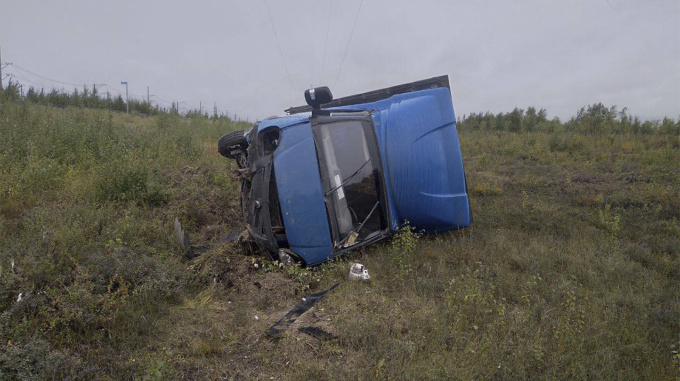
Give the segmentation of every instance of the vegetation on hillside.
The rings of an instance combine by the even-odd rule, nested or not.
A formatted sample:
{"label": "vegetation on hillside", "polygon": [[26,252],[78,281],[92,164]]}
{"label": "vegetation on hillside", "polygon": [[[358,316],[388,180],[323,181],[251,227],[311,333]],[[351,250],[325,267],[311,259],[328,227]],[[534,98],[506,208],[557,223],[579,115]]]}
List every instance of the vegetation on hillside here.
{"label": "vegetation on hillside", "polygon": [[563,123],[558,118],[548,119],[546,109],[537,110],[533,107],[529,107],[525,110],[516,108],[512,112],[495,114],[489,113],[473,113],[458,120],[459,130],[506,131],[518,133],[527,132],[555,132],[562,131],[586,134],[627,134],[642,135],[659,133],[661,134],[680,135],[680,119],[676,120],[666,117],[662,120],[650,120],[642,121],[638,116],[630,116],[626,107],[617,112],[617,106],[607,107],[600,103],[598,103],[581,108],[576,116]]}
{"label": "vegetation on hillside", "polygon": [[[220,244],[194,261],[183,257],[172,237],[172,221],[177,216],[197,244],[215,243],[241,222],[238,213],[238,186],[229,174],[235,165],[216,154],[216,141],[223,133],[248,126],[225,118],[187,117],[162,112],[150,117],[82,107],[55,108],[20,98],[4,98],[0,104],[0,379],[132,379],[490,379],[671,379],[680,375],[680,244],[680,140],[678,120],[644,121],[598,104],[581,109],[570,121],[547,120],[545,110],[518,110],[505,114],[473,114],[458,121],[475,222],[470,229],[424,237],[405,225],[395,239],[313,269],[283,267],[248,254],[232,244]],[[290,310],[303,294],[327,288],[338,282],[344,283],[301,319],[300,324],[322,327],[336,338],[320,341],[293,329],[278,341],[267,338],[263,331]],[[351,260],[359,260],[371,271],[371,282],[345,282]]]}
{"label": "vegetation on hillside", "polygon": [[[180,108],[178,103],[173,102],[169,109],[161,107],[157,104],[153,105],[149,102],[132,98],[128,99],[130,105],[126,105],[126,100],[120,95],[113,97],[108,91],[103,95],[95,84],[91,89],[85,85],[80,91],[76,88],[71,91],[52,89],[47,93],[44,88],[39,89],[29,86],[24,94],[22,84],[10,80],[7,87],[3,91],[2,98],[6,101],[14,102],[23,100],[31,103],[52,106],[61,108],[70,107],[101,109],[122,112],[128,111],[134,114],[152,115],[167,114],[179,114]],[[208,116],[203,110],[190,110],[183,114],[188,117],[199,116]],[[213,114],[213,118],[229,116]]]}

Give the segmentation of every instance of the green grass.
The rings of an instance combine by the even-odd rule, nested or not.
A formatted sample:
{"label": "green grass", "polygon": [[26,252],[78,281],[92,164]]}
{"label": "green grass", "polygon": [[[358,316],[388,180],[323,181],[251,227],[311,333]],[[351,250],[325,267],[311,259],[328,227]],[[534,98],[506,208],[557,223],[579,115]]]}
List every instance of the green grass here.
{"label": "green grass", "polygon": [[[0,104],[0,379],[302,379],[639,379],[662,380],[680,377],[680,138],[673,134],[584,134],[566,131],[521,133],[463,130],[460,135],[475,221],[470,229],[422,238],[406,228],[393,240],[313,269],[281,268],[258,257],[245,256],[238,246],[220,245],[192,262],[184,258],[172,240],[172,221],[177,216],[197,244],[213,242],[239,224],[237,186],[228,173],[235,167],[216,153],[216,141],[223,133],[246,126],[223,120],[162,115],[145,117],[74,108],[58,109],[26,103]],[[299,325],[319,326],[338,337],[322,342],[293,329],[278,341],[267,338],[263,332],[293,307],[304,293],[319,291],[339,282],[344,283],[299,320]],[[370,282],[344,281],[351,261],[365,263],[372,277]]]}

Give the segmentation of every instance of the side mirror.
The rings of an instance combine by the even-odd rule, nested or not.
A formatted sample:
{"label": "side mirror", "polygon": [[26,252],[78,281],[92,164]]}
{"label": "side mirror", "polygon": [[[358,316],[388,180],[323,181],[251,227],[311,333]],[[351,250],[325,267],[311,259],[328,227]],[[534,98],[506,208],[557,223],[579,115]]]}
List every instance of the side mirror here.
{"label": "side mirror", "polygon": [[320,109],[321,105],[331,102],[333,99],[333,95],[328,87],[324,86],[325,87],[319,87],[306,90],[304,94],[305,95],[305,99],[308,105],[317,110]]}

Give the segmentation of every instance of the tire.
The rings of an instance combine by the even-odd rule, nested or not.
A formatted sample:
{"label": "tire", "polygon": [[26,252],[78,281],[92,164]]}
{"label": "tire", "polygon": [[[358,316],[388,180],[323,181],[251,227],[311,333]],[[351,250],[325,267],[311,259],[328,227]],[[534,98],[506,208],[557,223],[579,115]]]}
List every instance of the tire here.
{"label": "tire", "polygon": [[238,131],[233,131],[226,134],[221,137],[218,142],[218,152],[223,156],[231,159],[235,159],[231,154],[231,147],[237,146],[241,146],[241,148],[246,148],[248,144],[245,136],[246,130],[236,130]]}

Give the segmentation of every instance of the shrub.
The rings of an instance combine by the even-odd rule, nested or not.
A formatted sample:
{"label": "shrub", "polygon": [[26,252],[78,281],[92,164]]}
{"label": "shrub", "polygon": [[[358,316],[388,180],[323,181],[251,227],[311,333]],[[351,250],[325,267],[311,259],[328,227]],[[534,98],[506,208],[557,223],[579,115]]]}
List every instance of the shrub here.
{"label": "shrub", "polygon": [[157,185],[150,185],[148,179],[148,175],[146,171],[127,167],[123,166],[107,166],[99,175],[96,181],[96,198],[98,202],[115,201],[125,202],[134,201],[154,206],[158,206],[165,202],[166,197],[165,193],[161,187]]}
{"label": "shrub", "polygon": [[0,379],[5,381],[22,380],[82,380],[95,379],[100,370],[96,365],[89,364],[77,355],[72,355],[52,348],[49,343],[41,339],[32,338],[22,343],[9,343],[0,347]]}

